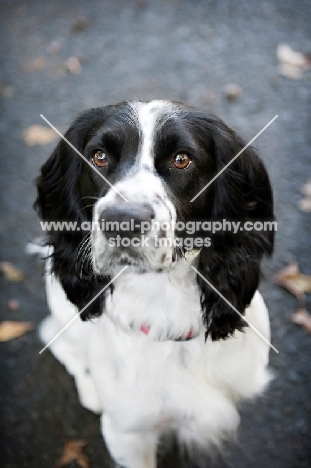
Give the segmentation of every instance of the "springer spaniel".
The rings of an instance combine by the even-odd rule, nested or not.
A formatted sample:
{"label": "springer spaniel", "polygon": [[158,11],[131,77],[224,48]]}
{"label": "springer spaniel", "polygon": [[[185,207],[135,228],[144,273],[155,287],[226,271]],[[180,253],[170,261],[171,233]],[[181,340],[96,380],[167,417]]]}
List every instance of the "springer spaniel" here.
{"label": "springer spaniel", "polygon": [[235,431],[239,422],[238,401],[261,394],[271,377],[267,368],[269,345],[248,324],[252,324],[268,341],[270,336],[268,311],[257,289],[260,277],[260,260],[273,251],[273,232],[229,228],[205,232],[203,223],[228,221],[241,223],[273,220],[272,193],[267,173],[255,150],[249,147],[203,191],[204,187],[245,147],[242,139],[215,116],[180,103],[165,101],[139,102],[135,101],[91,109],[80,114],[73,123],[48,160],[43,166],[37,180],[38,194],[35,207],[42,221],[77,222],[75,230],[51,229],[46,236],[51,252],[47,260],[46,284],[48,304],[52,314],[41,324],[40,337],[46,344],[79,313],[82,320],[76,320],[62,332],[49,348],[74,377],[82,406],[101,414],[101,428],[107,446],[116,464],[129,468],[156,468],[157,445],[160,437],[173,431],[180,442],[188,447],[209,450]]}

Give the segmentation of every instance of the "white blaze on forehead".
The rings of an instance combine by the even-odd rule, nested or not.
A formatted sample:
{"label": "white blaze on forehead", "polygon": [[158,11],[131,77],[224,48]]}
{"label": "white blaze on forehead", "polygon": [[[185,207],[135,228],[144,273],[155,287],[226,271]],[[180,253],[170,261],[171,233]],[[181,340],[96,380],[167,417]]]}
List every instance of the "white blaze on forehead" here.
{"label": "white blaze on forehead", "polygon": [[136,113],[138,121],[141,137],[141,141],[138,153],[138,164],[141,166],[152,168],[154,167],[154,147],[156,132],[165,121],[175,113],[173,104],[171,102],[163,100],[155,100],[147,103],[139,102],[135,102],[131,104]]}

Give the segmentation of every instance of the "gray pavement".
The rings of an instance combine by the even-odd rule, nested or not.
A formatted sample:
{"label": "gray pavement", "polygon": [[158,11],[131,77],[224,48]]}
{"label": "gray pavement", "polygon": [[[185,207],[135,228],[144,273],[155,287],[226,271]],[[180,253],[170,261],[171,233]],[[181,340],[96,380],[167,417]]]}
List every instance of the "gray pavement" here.
{"label": "gray pavement", "polygon": [[[273,283],[273,275],[295,258],[304,273],[311,274],[311,215],[298,210],[299,189],[311,173],[310,102],[311,72],[306,72],[303,79],[295,80],[277,74],[276,46],[283,42],[300,51],[311,52],[311,1],[236,1],[170,0],[106,1],[1,1],[0,55],[3,59],[0,82],[2,117],[0,125],[1,165],[0,177],[1,203],[0,231],[1,259],[10,261],[24,271],[27,280],[19,284],[10,283],[1,277],[1,320],[27,320],[38,324],[47,314],[43,283],[43,268],[39,261],[24,254],[27,241],[40,234],[40,227],[32,206],[35,195],[33,180],[56,144],[28,147],[23,140],[23,131],[32,124],[43,124],[38,114],[43,113],[57,127],[64,130],[78,112],[90,107],[132,99],[166,98],[186,102],[215,112],[249,141],[276,113],[279,118],[255,141],[270,174],[274,189],[278,227],[275,255],[264,267],[265,276],[261,288],[270,310],[273,343],[280,351],[279,356],[271,351],[271,365],[275,378],[266,394],[255,402],[241,405],[242,421],[237,440],[213,459],[181,462],[174,448],[161,457],[158,467],[261,468],[294,468],[311,466],[310,418],[311,414],[311,336],[288,320],[296,307],[294,297]],[[23,337],[0,345],[1,401],[0,465],[9,468],[50,468],[56,465],[65,439],[87,439],[86,450],[92,468],[109,468],[112,464],[101,438],[98,418],[80,406],[72,379],[48,351],[39,356],[41,346],[35,330]],[[243,88],[242,97],[230,103],[224,95],[224,86],[234,82]],[[71,56],[79,58],[81,73],[66,72],[64,63]],[[21,307],[15,312],[9,311],[8,299],[16,299]],[[310,297],[307,304],[311,312]]]}

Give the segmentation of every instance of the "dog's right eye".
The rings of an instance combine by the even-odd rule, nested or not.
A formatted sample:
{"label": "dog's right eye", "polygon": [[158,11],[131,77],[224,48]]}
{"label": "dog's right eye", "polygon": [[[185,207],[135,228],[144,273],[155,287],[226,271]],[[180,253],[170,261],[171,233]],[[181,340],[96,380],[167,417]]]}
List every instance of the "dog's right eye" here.
{"label": "dog's right eye", "polygon": [[176,168],[181,169],[187,169],[190,165],[192,161],[188,154],[184,153],[178,153],[174,158],[173,163]]}
{"label": "dog's right eye", "polygon": [[99,167],[104,167],[108,165],[108,159],[106,153],[100,150],[93,155],[92,160],[93,164]]}

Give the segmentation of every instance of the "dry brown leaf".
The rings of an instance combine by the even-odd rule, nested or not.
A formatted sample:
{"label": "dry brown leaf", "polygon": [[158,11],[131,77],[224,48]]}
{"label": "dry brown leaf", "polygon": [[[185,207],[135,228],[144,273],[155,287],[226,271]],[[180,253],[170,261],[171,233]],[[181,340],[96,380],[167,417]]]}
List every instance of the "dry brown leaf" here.
{"label": "dry brown leaf", "polygon": [[279,61],[278,69],[278,73],[289,78],[294,79],[298,79],[302,78],[304,72],[310,65],[309,59],[306,54],[294,51],[289,45],[285,44],[278,44],[276,54]]}
{"label": "dry brown leaf", "polygon": [[8,321],[4,321],[0,323],[0,342],[5,342],[13,339],[22,336],[34,328],[34,324],[30,322],[22,322]]}
{"label": "dry brown leaf", "polygon": [[305,54],[298,52],[294,51],[289,45],[282,43],[277,46],[277,57],[278,59],[281,63],[285,63],[289,65],[300,67],[304,67],[308,66],[308,59]]}
{"label": "dry brown leaf", "polygon": [[86,17],[80,16],[82,17],[79,17],[73,22],[72,27],[72,31],[77,33],[83,31],[88,27],[89,23],[88,19]]}
{"label": "dry brown leaf", "polygon": [[302,186],[301,191],[301,193],[306,197],[299,200],[298,204],[298,208],[302,211],[311,211],[311,179],[310,179]]}
{"label": "dry brown leaf", "polygon": [[311,334],[311,316],[308,311],[304,308],[298,308],[294,314],[292,315],[291,320],[292,322],[302,326],[307,332]]}
{"label": "dry brown leaf", "polygon": [[47,52],[48,52],[52,54],[57,54],[61,49],[61,45],[60,41],[56,40],[52,40],[47,47]]}
{"label": "dry brown leaf", "polygon": [[18,310],[19,309],[19,305],[18,301],[17,301],[14,299],[9,299],[7,304],[9,309],[14,312]]}
{"label": "dry brown leaf", "polygon": [[44,57],[38,57],[31,61],[27,61],[24,65],[25,70],[28,71],[40,71],[44,69],[46,65],[46,61]]}
{"label": "dry brown leaf", "polygon": [[306,184],[304,184],[301,190],[302,194],[307,197],[310,197],[311,199],[311,178],[307,180]]}
{"label": "dry brown leaf", "polygon": [[7,85],[0,85],[0,93],[4,96],[2,97],[8,98],[12,98],[15,92],[15,88],[13,86]]}
{"label": "dry brown leaf", "polygon": [[47,144],[57,139],[59,137],[54,130],[41,125],[32,125],[23,132],[23,136],[24,140],[28,146],[41,145]]}
{"label": "dry brown leaf", "polygon": [[285,63],[280,63],[277,69],[279,74],[288,78],[293,79],[301,79],[303,75],[303,68],[289,64]]}
{"label": "dry brown leaf", "polygon": [[12,263],[4,261],[5,262],[0,262],[0,270],[8,281],[15,282],[20,282],[24,280],[24,275],[19,269],[15,267]]}
{"label": "dry brown leaf", "polygon": [[231,83],[225,86],[223,91],[225,96],[228,101],[235,101],[239,99],[243,93],[243,90],[241,86],[237,84]]}
{"label": "dry brown leaf", "polygon": [[298,206],[301,211],[310,212],[311,210],[311,197],[306,197],[308,198],[304,198],[300,200],[299,199]]}
{"label": "dry brown leaf", "polygon": [[83,451],[83,447],[87,445],[87,441],[83,440],[67,440],[64,444],[61,456],[60,457],[55,466],[55,468],[61,468],[73,462],[74,462],[81,468],[90,468],[89,460],[87,456]]}
{"label": "dry brown leaf", "polygon": [[77,74],[81,73],[82,67],[80,62],[78,58],[76,57],[70,57],[66,60],[65,65],[67,70],[72,74]]}
{"label": "dry brown leaf", "polygon": [[311,293],[311,276],[301,274],[299,271],[298,264],[296,263],[292,263],[286,267],[278,273],[275,277],[275,281],[280,285],[287,289],[290,292],[297,297],[298,300],[303,300],[305,293]]}
{"label": "dry brown leaf", "polygon": [[301,193],[306,197],[300,200],[299,199],[298,205],[299,209],[303,211],[310,212],[311,210],[311,179],[308,179],[301,189]]}
{"label": "dry brown leaf", "polygon": [[46,61],[44,57],[39,57],[33,60],[35,61],[32,62],[33,68],[34,70],[38,71],[44,69],[46,64]]}

